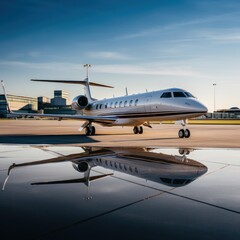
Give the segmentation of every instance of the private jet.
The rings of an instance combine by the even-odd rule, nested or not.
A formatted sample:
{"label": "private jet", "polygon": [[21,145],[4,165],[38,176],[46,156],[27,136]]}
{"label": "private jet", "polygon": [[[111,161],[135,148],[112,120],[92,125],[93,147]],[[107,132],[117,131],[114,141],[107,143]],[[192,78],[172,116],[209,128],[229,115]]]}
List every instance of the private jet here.
{"label": "private jet", "polygon": [[178,133],[179,138],[189,138],[191,134],[189,129],[187,127],[187,119],[201,116],[207,113],[208,109],[189,92],[179,88],[173,88],[131,95],[126,94],[125,96],[99,100],[92,98],[90,86],[113,88],[112,86],[105,85],[89,81],[88,71],[91,66],[89,63],[84,65],[87,71],[86,78],[83,80],[52,80],[32,79],[30,81],[74,84],[79,84],[84,86],[84,95],[79,95],[74,98],[72,102],[72,109],[83,112],[83,114],[70,115],[62,114],[45,114],[12,112],[9,104],[7,100],[7,95],[4,87],[3,80],[1,81],[8,107],[9,116],[15,117],[19,116],[26,117],[38,117],[57,118],[58,120],[67,119],[76,119],[85,121],[79,130],[85,130],[85,135],[96,135],[96,130],[93,124],[98,124],[109,127],[116,126],[132,126],[134,134],[143,134],[143,126],[152,128],[150,123],[153,121],[177,121],[181,120],[182,127]]}
{"label": "private jet", "polygon": [[[87,186],[89,186],[91,181],[98,180],[109,176],[113,176],[115,171],[168,186],[173,187],[182,187],[189,184],[207,172],[208,168],[200,162],[190,159],[186,156],[190,151],[187,149],[180,149],[179,152],[183,155],[173,155],[161,153],[161,149],[147,148],[110,147],[101,148],[99,147],[82,147],[82,152],[74,154],[64,155],[59,154],[59,156],[54,158],[43,160],[15,164],[14,162],[8,169],[8,173],[3,185],[2,190],[4,191],[6,184],[13,169],[30,166],[37,166],[45,164],[54,164],[66,162],[71,162],[74,169],[79,172],[84,174],[84,178],[77,179],[57,180],[31,183],[34,185],[68,184],[72,183],[83,183]],[[89,176],[95,167],[102,167],[95,172],[99,175]],[[41,146],[35,146],[38,148],[49,153],[51,150]],[[114,172],[100,174],[102,168],[109,170]],[[53,151],[54,156],[57,152]]]}

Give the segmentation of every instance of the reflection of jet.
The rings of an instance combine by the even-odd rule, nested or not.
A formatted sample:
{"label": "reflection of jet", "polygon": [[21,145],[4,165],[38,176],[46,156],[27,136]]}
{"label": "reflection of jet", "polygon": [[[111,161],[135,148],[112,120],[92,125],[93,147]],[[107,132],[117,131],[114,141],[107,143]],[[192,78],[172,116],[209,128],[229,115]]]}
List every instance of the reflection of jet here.
{"label": "reflection of jet", "polygon": [[89,82],[88,75],[88,70],[91,65],[85,64],[84,66],[87,70],[87,76],[83,81],[75,80],[48,80],[32,79],[33,81],[58,83],[84,85],[85,95],[76,96],[73,100],[72,104],[72,108],[77,111],[83,111],[84,115],[50,114],[22,113],[16,113],[11,111],[7,100],[7,96],[3,85],[3,89],[7,103],[8,112],[14,117],[20,116],[56,118],[60,120],[63,119],[76,119],[85,121],[81,128],[85,130],[86,135],[95,135],[96,130],[93,124],[97,123],[104,126],[132,126],[134,134],[143,134],[143,126],[150,127],[151,129],[150,121],[155,121],[174,120],[172,121],[182,120],[182,124],[184,128],[179,130],[178,134],[180,138],[190,138],[190,130],[186,128],[187,119],[197,117],[207,113],[207,108],[190,93],[182,89],[177,88],[173,88],[144,93],[125,96],[99,100],[92,98],[90,88],[90,86],[113,88],[109,86],[93,82]]}
{"label": "reflection of jet", "polygon": [[95,176],[90,176],[91,169],[97,166],[135,176],[141,178],[173,187],[180,187],[188,184],[207,172],[207,167],[199,162],[187,158],[186,155],[181,156],[177,156],[160,153],[157,153],[154,149],[136,148],[96,148],[93,147],[89,148],[82,148],[85,150],[83,153],[73,154],[66,156],[62,156],[50,159],[38,161],[19,164],[14,164],[9,167],[7,179],[4,181],[3,191],[8,178],[13,168],[30,166],[53,163],[58,163],[68,161],[72,162],[74,169],[84,174],[84,177],[79,179],[62,180],[58,181],[42,182],[32,183],[32,185],[57,184],[77,183],[81,182],[89,186],[90,181],[96,180],[108,176],[113,175],[113,173],[109,174],[103,174]]}

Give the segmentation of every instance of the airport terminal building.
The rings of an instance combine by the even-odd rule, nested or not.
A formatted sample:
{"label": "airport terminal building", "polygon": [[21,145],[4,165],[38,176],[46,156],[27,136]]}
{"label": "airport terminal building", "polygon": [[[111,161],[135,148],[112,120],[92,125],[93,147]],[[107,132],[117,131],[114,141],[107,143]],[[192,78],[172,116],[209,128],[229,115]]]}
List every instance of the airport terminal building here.
{"label": "airport terminal building", "polygon": [[[16,111],[21,110],[21,112],[37,112],[38,108],[38,103],[37,98],[22,96],[7,94],[8,101],[11,109],[12,111]],[[1,94],[0,97],[0,117],[6,117],[7,115],[7,102],[4,94]]]}

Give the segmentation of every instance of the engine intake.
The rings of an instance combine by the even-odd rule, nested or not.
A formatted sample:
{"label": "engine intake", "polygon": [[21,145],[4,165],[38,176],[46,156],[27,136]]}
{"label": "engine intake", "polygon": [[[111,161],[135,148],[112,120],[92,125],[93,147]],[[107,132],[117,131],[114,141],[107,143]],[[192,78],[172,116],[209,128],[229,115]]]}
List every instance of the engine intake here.
{"label": "engine intake", "polygon": [[89,166],[87,162],[83,161],[83,162],[76,163],[72,163],[74,169],[78,171],[79,172],[86,172],[89,168]]}
{"label": "engine intake", "polygon": [[80,96],[75,97],[72,102],[72,108],[75,110],[80,110],[85,109],[88,105],[88,99],[87,97],[83,95],[78,95]]}

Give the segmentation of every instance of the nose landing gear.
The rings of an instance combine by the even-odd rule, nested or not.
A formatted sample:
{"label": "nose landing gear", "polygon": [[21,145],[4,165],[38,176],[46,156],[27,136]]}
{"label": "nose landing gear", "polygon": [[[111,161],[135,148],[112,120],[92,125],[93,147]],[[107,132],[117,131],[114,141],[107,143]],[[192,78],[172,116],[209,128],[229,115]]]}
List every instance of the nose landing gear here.
{"label": "nose landing gear", "polygon": [[185,138],[183,137],[188,138],[189,138],[191,134],[189,129],[186,128],[187,123],[187,119],[186,119],[181,122],[183,123],[181,123],[184,128],[185,129],[180,129],[178,133],[179,138]]}
{"label": "nose landing gear", "polygon": [[191,134],[189,129],[180,129],[178,133],[179,138],[185,138],[183,137],[188,138],[189,138]]}

